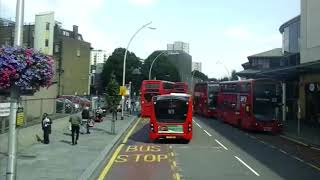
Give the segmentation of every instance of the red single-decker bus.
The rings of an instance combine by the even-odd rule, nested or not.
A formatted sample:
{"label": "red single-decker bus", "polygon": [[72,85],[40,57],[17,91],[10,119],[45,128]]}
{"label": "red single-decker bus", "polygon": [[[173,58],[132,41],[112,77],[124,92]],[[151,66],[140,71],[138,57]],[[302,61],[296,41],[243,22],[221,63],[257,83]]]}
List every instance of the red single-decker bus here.
{"label": "red single-decker bus", "polygon": [[217,100],[218,94],[220,90],[220,87],[218,82],[203,82],[195,84],[193,95],[194,111],[194,112],[200,115],[207,117],[217,117]]}
{"label": "red single-decker bus", "polygon": [[152,101],[153,103],[152,110],[152,114],[150,120],[149,136],[151,140],[162,139],[182,139],[188,142],[192,139],[192,99],[190,95],[182,93],[172,93],[168,95],[163,95],[155,96]]}
{"label": "red single-decker bus", "polygon": [[282,124],[280,120],[281,108],[281,86],[280,82],[274,80],[268,79],[258,79],[254,80],[233,81],[225,82],[220,82],[221,90],[218,96],[219,117],[225,122],[232,124],[244,129],[251,130],[259,131],[278,132],[282,130]]}

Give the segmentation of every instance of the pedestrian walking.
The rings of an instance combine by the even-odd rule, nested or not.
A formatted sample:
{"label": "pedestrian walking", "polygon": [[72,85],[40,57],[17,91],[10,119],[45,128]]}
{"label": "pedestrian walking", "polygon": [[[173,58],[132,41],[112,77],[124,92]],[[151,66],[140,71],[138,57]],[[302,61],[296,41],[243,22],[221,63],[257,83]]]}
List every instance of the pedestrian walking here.
{"label": "pedestrian walking", "polygon": [[52,120],[49,118],[47,113],[44,113],[42,118],[42,122],[43,138],[43,143],[45,144],[49,144],[50,142],[49,138],[49,134],[51,134],[51,128]]}
{"label": "pedestrian walking", "polygon": [[87,132],[85,133],[90,134],[89,126],[90,120],[90,112],[89,107],[85,107],[85,109],[83,109],[82,114],[82,121],[83,123],[86,127]]}
{"label": "pedestrian walking", "polygon": [[117,120],[117,105],[115,100],[113,100],[112,103],[111,107],[112,117],[113,120]]}
{"label": "pedestrian walking", "polygon": [[[79,114],[74,114],[70,116],[69,122],[71,123],[71,127],[72,135],[71,133],[72,139],[72,145],[78,144],[77,143],[77,142],[79,138],[79,133],[81,122],[81,118]],[[75,140],[75,136],[76,134],[76,138]]]}

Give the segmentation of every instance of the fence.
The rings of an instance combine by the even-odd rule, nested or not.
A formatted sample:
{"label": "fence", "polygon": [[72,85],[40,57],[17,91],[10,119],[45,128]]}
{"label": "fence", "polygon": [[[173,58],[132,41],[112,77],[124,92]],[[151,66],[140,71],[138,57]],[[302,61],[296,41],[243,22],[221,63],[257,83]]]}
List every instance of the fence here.
{"label": "fence", "polygon": [[[21,128],[27,127],[30,126],[41,123],[42,117],[44,113],[47,113],[53,119],[57,119],[66,116],[67,113],[73,113],[77,110],[64,102],[59,101],[58,102],[56,98],[40,98],[38,99],[28,99],[20,100],[18,104],[18,107],[22,107],[23,109],[24,119],[24,123]],[[0,134],[7,132],[9,123],[9,116],[7,117],[0,117]],[[1,103],[10,102],[10,101],[6,99],[7,100],[0,100]]]}

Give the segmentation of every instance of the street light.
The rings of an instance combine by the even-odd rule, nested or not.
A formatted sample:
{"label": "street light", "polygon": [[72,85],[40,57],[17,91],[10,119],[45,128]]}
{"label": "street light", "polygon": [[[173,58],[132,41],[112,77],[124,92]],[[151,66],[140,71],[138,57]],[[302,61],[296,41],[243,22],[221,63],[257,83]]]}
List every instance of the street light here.
{"label": "street light", "polygon": [[229,69],[224,65],[226,64],[222,63],[219,59],[217,62],[216,60],[216,64],[219,64],[223,65],[223,66],[228,74],[227,73],[228,76],[229,81],[231,76]]}
{"label": "street light", "polygon": [[167,50],[166,50],[162,52],[155,57],[151,64],[149,71],[149,80],[151,80],[151,74],[153,66],[157,59],[162,55],[166,53],[168,53],[170,55],[176,55],[180,53],[174,52],[169,53],[171,52]]}
{"label": "street light", "polygon": [[[126,65],[126,61],[128,49],[132,41],[137,34],[143,29],[147,27],[150,29],[153,30],[157,29],[153,27],[148,27],[152,22],[150,22],[144,25],[136,31],[130,39],[126,49],[124,58],[123,63],[123,77],[122,86],[125,86],[125,77]],[[124,116],[124,97],[122,94],[122,103],[121,120],[125,119],[123,118]]]}
{"label": "street light", "polygon": [[162,52],[155,57],[151,64],[149,71],[149,80],[151,80],[151,73],[153,65],[158,58],[159,57],[164,54],[168,52],[169,51],[164,51]]}

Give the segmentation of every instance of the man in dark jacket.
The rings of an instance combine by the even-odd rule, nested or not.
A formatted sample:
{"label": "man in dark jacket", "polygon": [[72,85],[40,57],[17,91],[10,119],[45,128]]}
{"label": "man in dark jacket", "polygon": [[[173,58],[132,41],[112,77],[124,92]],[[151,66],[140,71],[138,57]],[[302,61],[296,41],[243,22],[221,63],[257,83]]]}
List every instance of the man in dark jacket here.
{"label": "man in dark jacket", "polygon": [[[72,114],[69,120],[70,124],[71,122],[72,138],[72,145],[78,144],[77,143],[77,142],[79,138],[79,133],[81,121],[81,119],[80,115],[76,114]],[[76,133],[76,139],[75,141],[74,137]]]}

